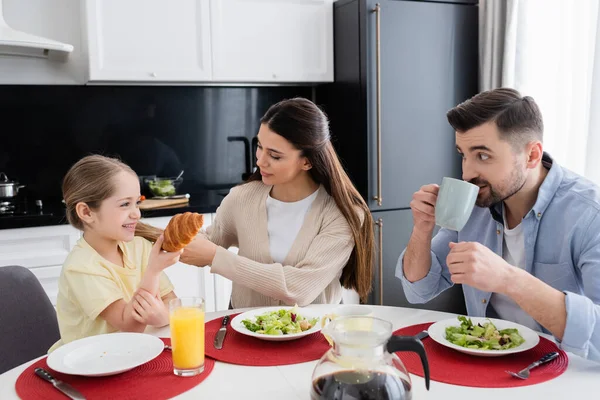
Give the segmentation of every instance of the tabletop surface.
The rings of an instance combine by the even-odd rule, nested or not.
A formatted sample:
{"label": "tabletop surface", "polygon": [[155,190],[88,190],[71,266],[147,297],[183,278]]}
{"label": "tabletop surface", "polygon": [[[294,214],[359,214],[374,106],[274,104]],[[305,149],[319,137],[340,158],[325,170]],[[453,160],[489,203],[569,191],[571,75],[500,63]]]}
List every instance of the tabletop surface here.
{"label": "tabletop surface", "polygon": [[[236,398],[264,400],[273,398],[309,400],[312,373],[317,361],[274,367],[257,367],[228,364],[217,361],[213,371],[200,385],[176,397],[176,399],[221,398],[225,399]],[[413,399],[429,399],[462,400],[469,398],[479,398],[487,400],[554,399],[582,398],[587,397],[594,398],[600,391],[600,364],[583,359],[568,352],[569,366],[563,374],[552,380],[535,385],[502,389],[489,389],[458,386],[432,381],[430,391],[426,390],[423,378],[411,374],[413,386]],[[369,305],[373,312],[373,316],[391,321],[395,330],[406,326],[452,318],[457,315],[433,311],[408,308]],[[37,358],[0,375],[0,400],[18,399],[15,389],[15,383],[20,374]],[[247,311],[247,308],[206,314],[206,321],[227,315]],[[149,328],[145,332],[162,337],[170,337],[169,327],[159,329]],[[325,315],[337,306],[331,305],[309,305]]]}

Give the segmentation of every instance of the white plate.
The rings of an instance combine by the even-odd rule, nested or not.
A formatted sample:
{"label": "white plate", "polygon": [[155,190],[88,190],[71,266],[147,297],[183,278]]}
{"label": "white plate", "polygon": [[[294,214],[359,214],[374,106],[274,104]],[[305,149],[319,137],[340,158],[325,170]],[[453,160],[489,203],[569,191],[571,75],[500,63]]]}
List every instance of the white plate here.
{"label": "white plate", "polygon": [[519,346],[510,349],[502,350],[486,350],[465,348],[454,344],[447,340],[445,330],[449,326],[460,326],[460,321],[456,318],[439,321],[431,325],[428,330],[429,336],[435,341],[445,346],[467,354],[488,357],[495,357],[522,352],[530,349],[536,346],[539,342],[539,334],[525,326],[509,321],[490,318],[476,317],[470,317],[474,325],[481,323],[482,325],[487,321],[491,321],[496,327],[499,330],[510,328],[516,328],[521,336],[525,339],[525,342]]}
{"label": "white plate", "polygon": [[117,374],[130,370],[155,358],[164,350],[164,342],[157,337],[148,334],[119,332],[115,333],[91,336],[68,343],[58,348],[48,356],[47,363],[50,368],[58,372],[74,375],[89,376],[105,376]]}
{"label": "white plate", "polygon": [[234,330],[242,334],[268,341],[286,341],[298,339],[320,331],[321,327],[321,314],[309,308],[298,308],[300,315],[309,320],[315,318],[319,319],[317,323],[310,329],[301,333],[281,335],[269,335],[256,333],[247,329],[241,321],[245,319],[253,319],[254,317],[265,313],[282,309],[291,309],[294,307],[282,306],[278,306],[274,307],[270,307],[253,310],[240,314],[232,319],[231,326]]}

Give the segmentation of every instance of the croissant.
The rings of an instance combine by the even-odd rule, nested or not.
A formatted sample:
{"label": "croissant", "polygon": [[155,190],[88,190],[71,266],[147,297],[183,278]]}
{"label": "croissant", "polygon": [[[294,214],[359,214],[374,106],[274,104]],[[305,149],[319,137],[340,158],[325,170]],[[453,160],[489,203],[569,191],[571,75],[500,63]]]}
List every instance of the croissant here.
{"label": "croissant", "polygon": [[189,244],[198,233],[203,224],[203,215],[196,213],[187,212],[180,214],[176,214],[169,222],[164,232],[164,241],[162,247],[166,252],[172,252],[180,250]]}

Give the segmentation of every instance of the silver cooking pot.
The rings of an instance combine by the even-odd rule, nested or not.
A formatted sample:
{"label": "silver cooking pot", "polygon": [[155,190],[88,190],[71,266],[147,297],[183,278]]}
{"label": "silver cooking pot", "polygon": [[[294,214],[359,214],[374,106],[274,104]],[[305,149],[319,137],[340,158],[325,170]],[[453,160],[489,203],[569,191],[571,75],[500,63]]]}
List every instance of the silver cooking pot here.
{"label": "silver cooking pot", "polygon": [[20,189],[24,188],[26,185],[19,185],[19,182],[9,180],[6,174],[2,172],[0,175],[0,197],[5,198],[11,198],[16,197]]}

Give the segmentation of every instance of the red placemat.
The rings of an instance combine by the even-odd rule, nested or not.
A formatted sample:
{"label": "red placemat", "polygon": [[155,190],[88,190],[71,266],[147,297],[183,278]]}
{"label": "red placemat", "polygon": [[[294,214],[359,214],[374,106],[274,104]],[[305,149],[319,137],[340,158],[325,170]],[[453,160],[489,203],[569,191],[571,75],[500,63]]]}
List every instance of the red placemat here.
{"label": "red placemat", "polygon": [[[67,397],[56,389],[48,382],[35,375],[34,371],[36,367],[41,367],[49,371],[55,378],[70,384],[89,400],[98,399],[121,399],[126,400],[145,399],[168,399],[187,391],[201,383],[212,372],[215,361],[205,356],[204,372],[194,377],[178,377],[173,374],[172,356],[170,351],[165,351],[147,363],[121,374],[103,377],[88,377],[67,375],[54,371],[48,367],[45,357],[28,367],[18,378],[16,384],[16,392],[21,399],[28,400],[63,400]],[[170,344],[170,339],[163,339],[166,344]]]}
{"label": "red placemat", "polygon": [[[226,336],[221,350],[214,349],[214,338],[221,325],[222,317],[205,323],[205,347],[206,355],[223,362],[234,364],[254,366],[276,366],[294,364],[317,360],[330,349],[329,344],[320,332],[315,333],[299,339],[280,342],[267,341],[244,335],[237,332],[228,323]],[[237,314],[233,314],[229,316],[232,320]]]}
{"label": "red placemat", "polygon": [[[550,380],[562,374],[568,366],[568,356],[548,339],[541,337],[537,346],[524,352],[498,357],[483,357],[468,355],[444,346],[429,338],[422,339],[429,362],[431,380],[462,386],[492,388],[500,388],[532,385]],[[507,370],[517,372],[552,350],[560,353],[558,358],[531,371],[530,379],[522,380],[511,376],[505,372]],[[423,377],[422,365],[418,356],[414,353],[398,352],[398,355],[410,373]],[[428,328],[433,323],[426,323],[402,328],[394,332],[394,335],[412,336]]]}

